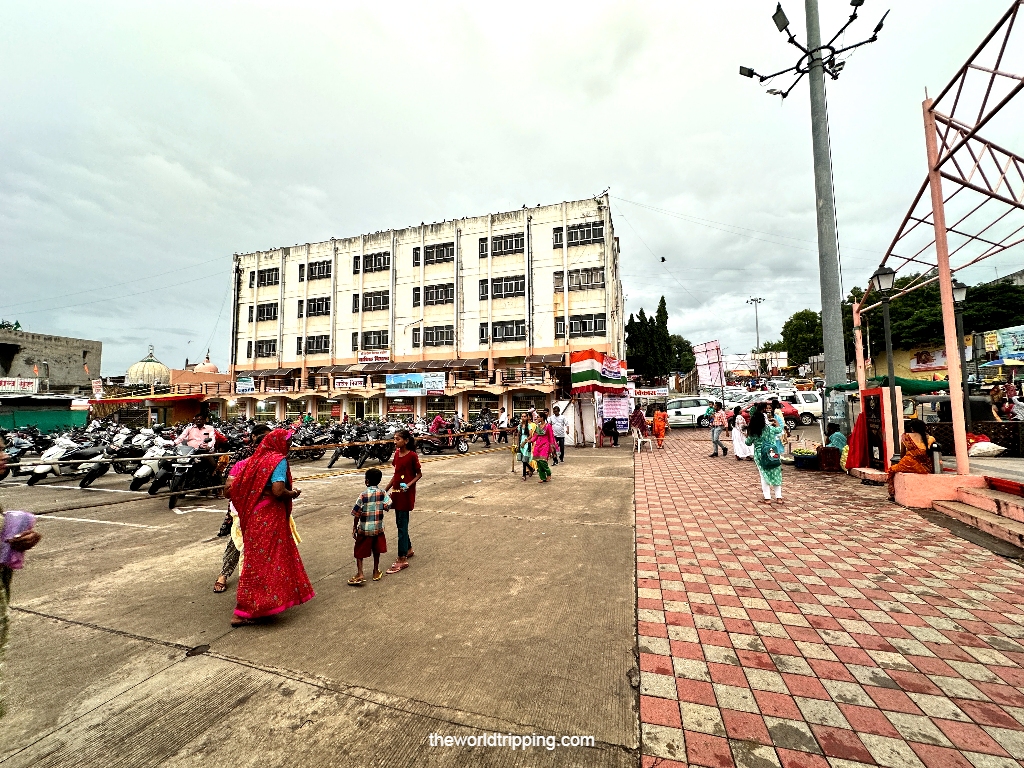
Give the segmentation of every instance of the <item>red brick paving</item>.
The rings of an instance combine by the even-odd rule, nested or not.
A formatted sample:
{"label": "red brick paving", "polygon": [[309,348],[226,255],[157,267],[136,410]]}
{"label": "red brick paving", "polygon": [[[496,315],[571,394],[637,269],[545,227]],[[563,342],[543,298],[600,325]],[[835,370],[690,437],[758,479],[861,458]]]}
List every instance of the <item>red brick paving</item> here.
{"label": "red brick paving", "polygon": [[635,465],[638,625],[641,660],[642,766],[837,768],[878,765],[890,768],[999,768],[1024,765],[1024,570],[888,501],[882,488],[865,486],[843,475],[784,470],[785,506],[762,507],[756,469],[750,462],[708,458],[708,435],[703,431],[672,432],[664,450],[641,454]]}

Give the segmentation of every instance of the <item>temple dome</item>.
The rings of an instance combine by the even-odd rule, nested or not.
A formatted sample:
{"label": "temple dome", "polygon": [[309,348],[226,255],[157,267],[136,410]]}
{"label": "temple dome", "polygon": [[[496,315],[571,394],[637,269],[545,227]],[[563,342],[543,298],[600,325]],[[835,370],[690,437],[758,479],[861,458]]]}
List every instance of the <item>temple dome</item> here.
{"label": "temple dome", "polygon": [[125,380],[126,385],[146,385],[150,386],[161,385],[168,385],[170,381],[170,369],[154,357],[154,346],[150,346],[148,355],[138,362],[129,367],[126,373]]}
{"label": "temple dome", "polygon": [[219,367],[210,361],[209,352],[208,352],[204,361],[204,362],[197,364],[193,369],[195,373],[204,373],[215,374],[219,373]]}

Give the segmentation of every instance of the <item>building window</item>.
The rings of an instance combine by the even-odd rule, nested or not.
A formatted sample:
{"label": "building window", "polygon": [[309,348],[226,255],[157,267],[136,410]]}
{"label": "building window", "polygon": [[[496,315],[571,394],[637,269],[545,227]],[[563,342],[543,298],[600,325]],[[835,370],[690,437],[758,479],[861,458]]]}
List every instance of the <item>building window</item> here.
{"label": "building window", "polygon": [[415,348],[419,348],[421,343],[421,332],[419,327],[417,327],[412,329],[412,346]]}
{"label": "building window", "polygon": [[[305,351],[307,355],[314,354],[321,354],[328,353],[330,348],[330,338],[329,334],[306,336],[306,342]],[[299,340],[301,348],[301,336]]]}
{"label": "building window", "polygon": [[249,340],[246,345],[246,358],[251,360],[253,353],[253,341]]}
{"label": "building window", "polygon": [[565,320],[564,316],[562,317],[555,317],[555,338],[565,338]]}
{"label": "building window", "polygon": [[352,332],[352,351],[357,351],[359,348],[359,336],[358,332]]}
{"label": "building window", "polygon": [[486,278],[479,281],[479,296],[480,300],[486,300],[488,297],[488,281]]}
{"label": "building window", "polygon": [[523,232],[517,232],[508,234],[493,236],[491,252],[494,257],[524,252],[524,244],[525,240]]}
{"label": "building window", "polygon": [[[311,298],[306,301],[306,317],[312,317],[329,315],[331,311],[331,297],[327,297]],[[300,308],[302,303],[300,299]],[[300,310],[300,318],[301,316],[301,308]]]}
{"label": "building window", "polygon": [[297,318],[303,318],[304,301],[300,298],[297,303]]}
{"label": "building window", "polygon": [[525,320],[511,320],[513,321],[493,322],[491,332],[493,342],[514,341],[526,340],[526,324]]}
{"label": "building window", "polygon": [[362,308],[363,312],[368,312],[385,310],[389,310],[389,290],[364,293],[362,297]]}
{"label": "building window", "polygon": [[[605,287],[605,274],[603,267],[569,270],[569,283],[568,290],[573,291],[599,289]],[[563,290],[563,271],[555,271],[553,275],[554,291],[559,292]]]}
{"label": "building window", "polygon": [[479,239],[479,258],[486,258],[488,255],[487,240],[486,236]]}
{"label": "building window", "polygon": [[255,307],[251,304],[248,308],[248,322],[254,322],[254,313]]}
{"label": "building window", "polygon": [[390,270],[391,260],[390,252],[378,252],[380,253],[366,254],[363,259],[363,273],[369,273]]}
{"label": "building window", "polygon": [[[309,263],[307,279],[310,281],[324,279],[330,279],[332,275],[332,263],[330,260]],[[301,279],[301,269],[303,265],[300,265],[300,281]]]}
{"label": "building window", "polygon": [[303,355],[303,338],[300,336],[296,338],[297,342],[297,348],[296,355]]}
{"label": "building window", "polygon": [[[488,332],[488,323],[484,322],[479,324],[479,340],[481,344],[487,343],[489,337]],[[481,282],[484,282],[484,286],[486,286],[485,280]]]}
{"label": "building window", "polygon": [[[569,245],[573,246],[604,242],[604,221],[594,221],[568,226]],[[553,248],[563,248],[563,227],[555,227],[553,231]]]}
{"label": "building window", "polygon": [[606,313],[596,314],[574,315],[569,317],[569,332],[570,338],[601,336],[606,336]]}
{"label": "building window", "polygon": [[424,290],[424,303],[428,306],[454,303],[455,288],[454,283],[427,285]]}
{"label": "building window", "polygon": [[386,330],[381,330],[377,331],[364,331],[362,337],[362,349],[367,350],[373,350],[388,349],[389,345],[389,332]]}
{"label": "building window", "polygon": [[421,260],[421,250],[418,246],[413,248],[413,267],[419,267]]}
{"label": "building window", "polygon": [[357,255],[353,257],[353,274],[358,274],[360,271],[360,256]]}
{"label": "building window", "polygon": [[255,346],[255,356],[258,358],[262,358],[273,357],[277,355],[277,339],[269,339],[267,340],[257,340]]}
{"label": "building window", "polygon": [[423,328],[423,346],[454,346],[454,325],[443,325],[441,326],[432,326]]}
{"label": "building window", "polygon": [[352,313],[358,313],[360,305],[359,300],[359,294],[355,292],[352,296]]}
{"label": "building window", "polygon": [[496,299],[513,297],[525,295],[525,275],[518,275],[516,276],[508,276],[493,278],[491,287],[492,297]]}
{"label": "building window", "polygon": [[425,265],[454,261],[455,247],[453,241],[448,243],[444,243],[429,245],[425,247],[424,261]]}
{"label": "building window", "polygon": [[255,271],[249,271],[249,288],[251,289],[255,287],[255,283],[256,273]]}
{"label": "building window", "polygon": [[421,287],[413,287],[413,301],[412,306],[416,307],[420,306],[421,300]]}
{"label": "building window", "polygon": [[276,321],[278,318],[278,305],[275,301],[274,303],[266,303],[257,305],[256,310],[256,322],[269,321]]}
{"label": "building window", "polygon": [[257,276],[257,287],[272,286],[278,285],[280,282],[280,273],[279,268],[269,268],[259,270]]}
{"label": "building window", "polygon": [[298,282],[303,282],[305,279],[305,264],[298,264]]}

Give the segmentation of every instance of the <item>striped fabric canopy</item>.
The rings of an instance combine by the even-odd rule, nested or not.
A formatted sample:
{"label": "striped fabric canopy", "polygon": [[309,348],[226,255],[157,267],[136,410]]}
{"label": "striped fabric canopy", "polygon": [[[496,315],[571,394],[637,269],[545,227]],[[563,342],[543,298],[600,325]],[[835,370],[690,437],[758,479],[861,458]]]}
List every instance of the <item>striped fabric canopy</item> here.
{"label": "striped fabric canopy", "polygon": [[627,381],[626,375],[627,363],[613,356],[592,350],[570,352],[570,358],[572,393],[599,392],[609,394],[625,394]]}

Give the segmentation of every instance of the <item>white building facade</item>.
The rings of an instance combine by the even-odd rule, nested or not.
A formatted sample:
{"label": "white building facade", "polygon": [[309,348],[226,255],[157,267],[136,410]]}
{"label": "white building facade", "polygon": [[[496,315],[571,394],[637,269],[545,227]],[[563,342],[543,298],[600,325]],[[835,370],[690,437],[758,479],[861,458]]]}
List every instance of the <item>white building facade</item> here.
{"label": "white building facade", "polygon": [[[569,389],[568,351],[592,349],[621,357],[624,353],[623,305],[617,244],[607,195],[596,198],[418,226],[235,256],[231,371],[239,391],[229,412],[258,418],[279,419],[308,413],[320,418],[371,417],[459,412],[470,417],[485,404],[493,410],[505,406],[511,413],[548,404]],[[434,373],[432,391],[414,397],[387,397],[386,374]]]}

